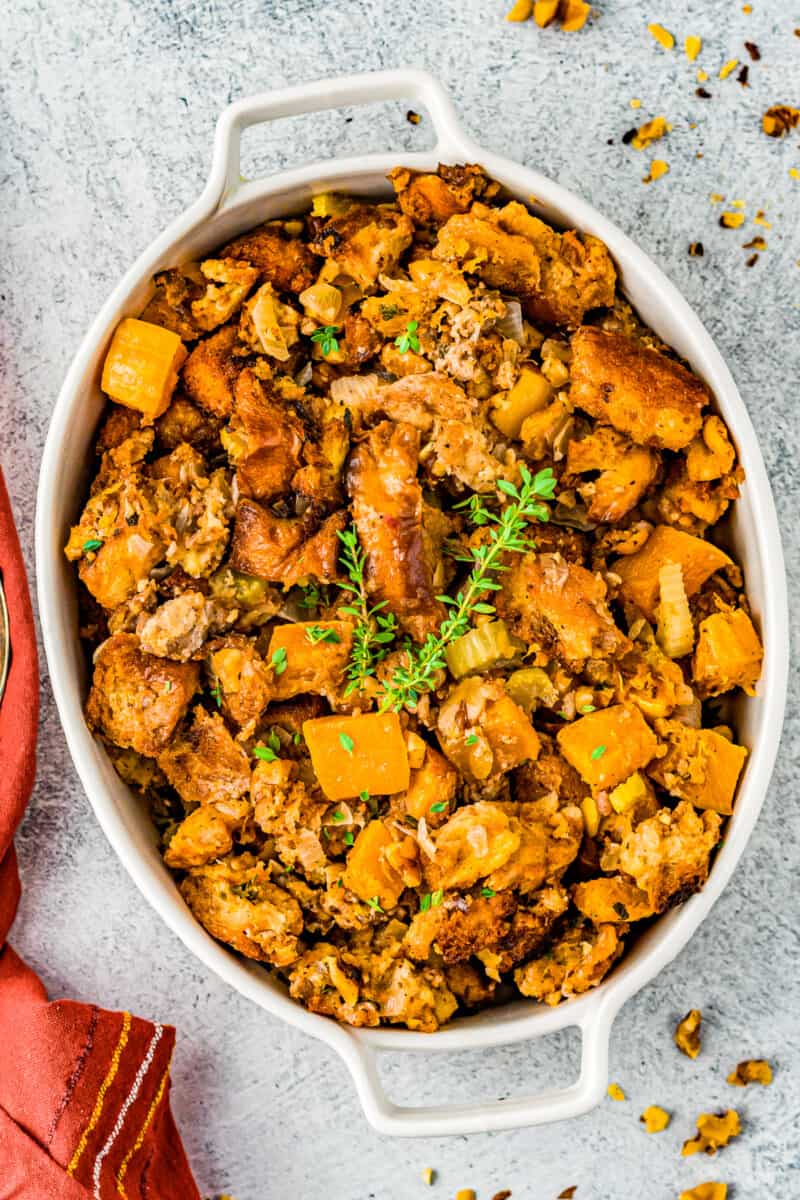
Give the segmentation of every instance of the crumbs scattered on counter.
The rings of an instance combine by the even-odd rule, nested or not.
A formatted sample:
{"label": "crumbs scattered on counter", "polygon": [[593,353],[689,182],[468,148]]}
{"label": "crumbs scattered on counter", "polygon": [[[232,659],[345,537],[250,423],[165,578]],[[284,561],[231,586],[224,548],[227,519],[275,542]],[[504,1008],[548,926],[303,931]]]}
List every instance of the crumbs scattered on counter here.
{"label": "crumbs scattered on counter", "polygon": [[661,1132],[669,1126],[671,1119],[671,1115],[664,1109],[657,1105],[650,1105],[644,1110],[639,1119],[644,1124],[647,1133],[652,1134]]}
{"label": "crumbs scattered on counter", "polygon": [[769,1086],[773,1080],[772,1068],[767,1060],[746,1060],[739,1063],[732,1073],[726,1078],[729,1085],[740,1087],[744,1087],[752,1083],[757,1083],[763,1086]]}
{"label": "crumbs scattered on counter", "polygon": [[701,1035],[702,1015],[700,1010],[691,1009],[679,1023],[675,1030],[674,1037],[675,1044],[684,1054],[693,1059],[697,1058],[701,1049]]}
{"label": "crumbs scattered on counter", "polygon": [[653,159],[650,164],[648,173],[642,180],[643,183],[648,184],[661,178],[669,172],[669,166],[666,161],[658,159]]}
{"label": "crumbs scattered on counter", "polygon": [[610,1083],[607,1089],[607,1093],[610,1098],[615,1101],[624,1101],[626,1098],[625,1092],[619,1084],[615,1083]]}
{"label": "crumbs scattered on counter", "polygon": [[415,125],[419,125],[422,119],[419,113],[418,113],[413,110],[409,109],[406,113],[406,119],[410,124]]}
{"label": "crumbs scattered on counter", "polygon": [[770,137],[779,138],[796,128],[800,119],[800,109],[785,105],[777,105],[769,108],[762,117],[762,129]]}
{"label": "crumbs scattered on counter", "polygon": [[577,31],[583,28],[592,11],[590,4],[583,0],[517,0],[505,19],[512,22],[524,22],[532,17],[539,28],[545,28],[557,20],[562,30],[568,32]]}
{"label": "crumbs scattered on counter", "polygon": [[[707,1182],[699,1184],[695,1187],[685,1191],[680,1194],[679,1200],[726,1200],[728,1192],[728,1187],[726,1183],[714,1182]],[[743,11],[747,11],[750,6],[746,6]]]}
{"label": "crumbs scattered on counter", "polygon": [[577,1185],[573,1185],[566,1188],[561,1192],[557,1198],[557,1200],[572,1200],[577,1190]]}
{"label": "crumbs scattered on counter", "polygon": [[686,1157],[702,1152],[712,1156],[729,1144],[731,1140],[739,1136],[741,1132],[741,1122],[737,1110],[727,1110],[726,1112],[714,1114],[710,1113],[702,1113],[697,1119],[697,1134],[684,1142],[681,1152],[682,1156]]}

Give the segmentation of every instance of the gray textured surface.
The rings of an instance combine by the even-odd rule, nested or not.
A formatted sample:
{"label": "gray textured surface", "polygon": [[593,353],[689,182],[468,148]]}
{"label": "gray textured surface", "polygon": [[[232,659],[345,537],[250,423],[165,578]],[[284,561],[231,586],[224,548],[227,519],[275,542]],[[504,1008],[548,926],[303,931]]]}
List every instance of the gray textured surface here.
{"label": "gray textured surface", "polygon": [[[466,125],[484,145],[542,168],[613,216],[681,286],[719,343],[749,404],[776,491],[793,583],[798,583],[799,433],[797,418],[800,183],[787,173],[800,160],[797,135],[777,143],[760,134],[758,116],[771,102],[798,103],[800,44],[783,0],[755,0],[751,16],[734,0],[661,0],[656,11],[627,0],[607,0],[593,26],[577,36],[506,24],[504,0],[281,0],[136,0],[14,0],[3,19],[0,71],[5,98],[0,115],[0,364],[2,368],[0,451],[30,559],[36,473],[50,408],[77,341],[111,287],[136,254],[197,194],[207,167],[213,121],[225,102],[249,92],[345,71],[407,64],[428,67],[450,88]],[[616,1020],[611,1069],[630,1097],[570,1125],[438,1142],[391,1143],[368,1130],[343,1067],[325,1048],[280,1025],[228,990],[194,961],[140,898],[100,832],[75,777],[44,680],[39,783],[19,840],[26,890],[13,938],[55,994],[71,994],[174,1021],[179,1029],[173,1102],[202,1187],[244,1200],[448,1197],[467,1184],[484,1200],[504,1186],[518,1199],[547,1200],[577,1183],[576,1200],[669,1200],[700,1179],[727,1179],[736,1200],[800,1195],[796,1118],[800,1099],[798,1011],[797,682],[795,675],[781,757],[764,814],[733,882],[689,948]],[[576,1067],[576,1045],[566,1037],[473,1056],[390,1061],[386,1077],[395,1095],[427,1101],[504,1094],[563,1079]],[[345,151],[419,145],[431,135],[427,122],[412,130],[394,108],[284,123],[260,139],[261,162],[279,166]],[[679,1147],[698,1111],[737,1100],[747,1126],[743,1137],[716,1160],[680,1160]],[[652,114],[664,113],[675,128],[655,152],[672,166],[670,176],[647,188],[641,182],[648,157],[620,145],[626,128]],[[657,19],[677,34],[700,33],[712,100],[696,99],[694,72],[681,53],[665,54],[649,38],[645,22]],[[693,1004],[707,1013],[705,1052],[694,1065],[674,1051],[670,1039],[674,1019]],[[733,1093],[723,1080],[732,1063],[750,1055],[767,1055],[778,1066],[774,1087]],[[750,66],[750,89],[715,77],[721,63],[744,54],[745,38],[758,42],[763,60]],[[746,201],[747,222],[740,231],[719,228],[711,192]],[[636,1118],[653,1101],[675,1111],[673,1125],[660,1137],[646,1138]],[[750,271],[741,245],[759,232],[769,247]],[[439,1170],[437,1187],[424,1189],[419,1174],[426,1165]],[[758,207],[766,209],[772,230],[751,225]],[[687,245],[702,239],[706,257],[688,258]]]}

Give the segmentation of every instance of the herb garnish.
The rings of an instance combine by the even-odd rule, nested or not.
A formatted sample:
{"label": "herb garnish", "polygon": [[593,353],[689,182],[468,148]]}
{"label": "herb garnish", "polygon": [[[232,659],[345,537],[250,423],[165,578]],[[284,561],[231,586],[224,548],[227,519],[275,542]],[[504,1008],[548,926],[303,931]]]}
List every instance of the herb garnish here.
{"label": "herb garnish", "polygon": [[271,659],[271,665],[273,668],[276,676],[280,675],[286,670],[287,664],[287,652],[284,647],[280,647],[273,652]]}
{"label": "herb garnish", "polygon": [[486,886],[481,889],[480,895],[484,898],[491,898],[496,895],[496,891],[488,886]]}
{"label": "herb garnish", "polygon": [[586,704],[581,707],[580,712],[583,714],[588,714],[596,711],[596,707],[591,704]]}
{"label": "herb garnish", "polygon": [[432,893],[426,893],[421,896],[419,908],[420,912],[425,912],[434,907],[440,906],[443,901],[443,892],[440,888]]}
{"label": "herb garnish", "polygon": [[99,550],[104,544],[101,539],[93,538],[87,540],[83,545],[83,550],[89,552]]}
{"label": "herb garnish", "polygon": [[556,482],[551,468],[545,468],[533,476],[525,466],[520,465],[521,487],[506,480],[498,480],[498,489],[511,500],[499,514],[488,511],[479,497],[476,505],[474,496],[462,504],[489,526],[488,535],[482,543],[471,548],[472,569],[464,587],[454,597],[442,595],[436,598],[450,610],[437,634],[429,633],[422,647],[406,646],[406,665],[398,666],[383,686],[381,710],[416,707],[421,694],[435,687],[437,673],[446,666],[445,648],[468,631],[473,614],[494,615],[496,607],[479,598],[487,592],[500,590],[500,584],[490,576],[505,570],[502,560],[508,552],[523,552],[532,548],[524,534],[530,521],[547,521],[550,513],[542,501],[553,498]]}
{"label": "herb garnish", "polygon": [[442,812],[447,809],[447,804],[444,802],[436,802],[430,806],[429,811],[431,813],[437,814]]}
{"label": "herb garnish", "polygon": [[398,336],[395,340],[394,344],[402,355],[406,353],[410,350],[416,353],[420,352],[420,343],[416,332],[420,324],[414,320],[408,322],[404,333]]}
{"label": "herb garnish", "polygon": [[345,815],[339,810],[335,810],[332,815],[334,822],[341,822],[345,820]]}
{"label": "herb garnish", "polygon": [[470,746],[477,744],[478,738],[476,734],[470,734],[465,740],[465,745]]}
{"label": "herb garnish", "polygon": [[323,356],[327,356],[333,352],[338,352],[339,348],[339,342],[335,335],[339,331],[339,326],[331,325],[326,325],[316,330],[311,336],[311,341],[319,344]]}
{"label": "herb garnish", "polygon": [[317,644],[321,642],[330,643],[340,643],[341,639],[339,635],[334,629],[328,628],[324,628],[318,625],[314,625],[306,629],[306,637],[311,644]]}
{"label": "herb garnish", "polygon": [[604,745],[597,745],[592,751],[590,756],[592,760],[597,760],[603,756],[606,751],[607,747]]}
{"label": "herb garnish", "polygon": [[384,911],[380,904],[379,896],[376,895],[367,900],[366,903],[370,908],[377,912],[384,912]]}
{"label": "herb garnish", "polygon": [[263,761],[270,762],[276,761],[278,756],[272,748],[260,745],[254,747],[253,753],[255,757]]}
{"label": "herb garnish", "polygon": [[220,708],[222,703],[222,698],[221,689],[218,683],[214,688],[210,689],[210,694],[215,701],[218,708]]}
{"label": "herb garnish", "polygon": [[367,679],[374,675],[376,667],[388,653],[388,647],[398,632],[396,619],[392,613],[384,614],[385,601],[370,607],[367,596],[365,579],[366,555],[360,545],[355,526],[338,533],[343,547],[340,557],[340,561],[348,576],[348,581],[338,584],[342,589],[352,594],[353,602],[340,611],[356,619],[350,661],[346,672],[348,683],[344,693],[345,698],[354,691],[363,689]]}
{"label": "herb garnish", "polygon": [[354,741],[349,735],[343,732],[339,732],[339,740],[342,747],[349,755],[353,755],[354,745]]}
{"label": "herb garnish", "polygon": [[352,831],[345,831],[343,838],[345,845],[350,846],[354,845],[354,836]]}

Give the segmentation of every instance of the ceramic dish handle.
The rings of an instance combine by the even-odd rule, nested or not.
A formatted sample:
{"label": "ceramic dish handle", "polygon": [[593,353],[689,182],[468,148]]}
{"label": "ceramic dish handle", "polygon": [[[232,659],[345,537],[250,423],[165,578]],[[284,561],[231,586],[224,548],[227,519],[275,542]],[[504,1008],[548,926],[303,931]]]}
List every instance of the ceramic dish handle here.
{"label": "ceramic dish handle", "polygon": [[248,127],[267,121],[348,106],[402,99],[414,99],[426,108],[430,116],[437,138],[434,152],[445,158],[475,156],[476,148],[460,127],[452,102],[442,86],[429,73],[413,68],[401,68],[395,70],[349,75],[255,95],[236,102],[223,111],[217,123],[212,168],[206,191],[206,198],[216,197],[216,207],[226,205],[241,185],[240,156],[241,132]]}
{"label": "ceramic dish handle", "polygon": [[[342,1053],[352,1075],[367,1121],[381,1134],[399,1137],[433,1137],[488,1132],[540,1125],[581,1115],[596,1106],[603,1097],[607,1088],[609,1041],[614,1012],[601,1007],[578,1023],[582,1039],[580,1076],[577,1081],[563,1088],[548,1088],[537,1093],[495,1101],[425,1107],[397,1105],[388,1098],[379,1079],[376,1052],[359,1035],[349,1034],[349,1048]],[[434,1059],[431,1055],[425,1059],[427,1070]]]}

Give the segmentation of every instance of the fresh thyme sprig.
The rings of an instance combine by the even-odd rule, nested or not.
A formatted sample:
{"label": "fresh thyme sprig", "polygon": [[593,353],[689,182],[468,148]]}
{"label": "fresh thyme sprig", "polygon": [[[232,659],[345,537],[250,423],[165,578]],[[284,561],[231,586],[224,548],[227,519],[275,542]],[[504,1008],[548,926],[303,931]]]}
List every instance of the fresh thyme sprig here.
{"label": "fresh thyme sprig", "polygon": [[311,341],[319,344],[323,356],[338,352],[339,348],[339,342],[336,336],[339,330],[339,326],[333,325],[326,325],[321,327],[311,334]]}
{"label": "fresh thyme sprig", "polygon": [[472,569],[464,586],[454,597],[442,595],[437,598],[449,610],[437,634],[429,633],[421,647],[406,646],[406,665],[397,667],[383,687],[380,708],[398,710],[405,706],[415,708],[421,695],[435,687],[437,673],[446,667],[445,649],[469,630],[473,614],[494,615],[495,607],[482,598],[487,592],[500,590],[500,585],[492,576],[508,569],[501,560],[509,552],[521,553],[532,548],[524,533],[531,521],[548,521],[549,511],[542,501],[553,499],[556,482],[551,468],[545,468],[533,476],[523,464],[520,468],[521,483],[519,487],[506,480],[499,480],[497,488],[511,500],[498,515],[488,509],[480,497],[473,496],[459,506],[467,508],[473,525],[490,527],[485,541],[472,547],[465,558],[472,563]]}
{"label": "fresh thyme sprig", "polygon": [[365,580],[366,555],[360,545],[356,529],[352,527],[338,533],[343,546],[339,559],[348,576],[348,581],[338,585],[353,596],[352,603],[341,608],[342,612],[354,618],[355,623],[350,661],[346,673],[348,682],[344,693],[345,697],[364,687],[367,679],[375,674],[375,669],[387,654],[389,645],[397,635],[398,627],[394,614],[381,611],[387,606],[385,601],[371,607],[367,596]]}

